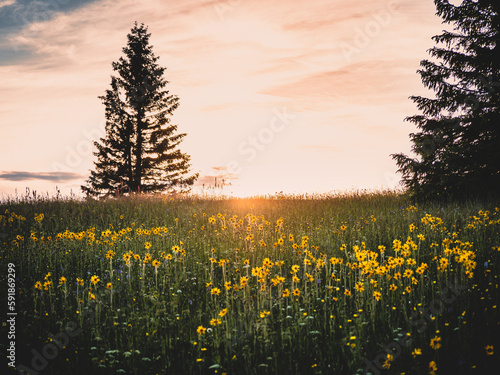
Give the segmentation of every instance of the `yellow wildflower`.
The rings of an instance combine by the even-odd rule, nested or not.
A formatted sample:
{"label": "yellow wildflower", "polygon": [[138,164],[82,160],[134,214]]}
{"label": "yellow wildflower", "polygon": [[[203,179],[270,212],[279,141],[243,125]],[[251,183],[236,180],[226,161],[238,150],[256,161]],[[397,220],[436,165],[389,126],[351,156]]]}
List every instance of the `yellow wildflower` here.
{"label": "yellow wildflower", "polygon": [[215,326],[222,324],[222,321],[220,319],[216,318],[215,318],[210,321],[210,325]]}
{"label": "yellow wildflower", "polygon": [[419,355],[422,355],[422,350],[419,348],[415,348],[412,352],[413,357],[415,358]]}
{"label": "yellow wildflower", "polygon": [[96,285],[100,280],[98,276],[94,275],[90,278],[92,279],[90,280],[93,285]]}
{"label": "yellow wildflower", "polygon": [[440,344],[441,338],[437,336],[436,335],[433,339],[432,337],[430,344],[431,348],[436,350],[440,348],[441,346],[441,342]]}

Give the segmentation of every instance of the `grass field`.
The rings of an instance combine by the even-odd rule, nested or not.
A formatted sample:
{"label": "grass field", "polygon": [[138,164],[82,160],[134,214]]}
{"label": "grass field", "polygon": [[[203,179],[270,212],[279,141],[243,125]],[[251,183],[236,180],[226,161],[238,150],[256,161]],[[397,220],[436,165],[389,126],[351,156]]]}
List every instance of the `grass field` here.
{"label": "grass field", "polygon": [[[492,374],[498,372],[500,320],[499,316],[500,202],[475,202],[415,205],[399,194],[387,192],[311,197],[274,197],[247,199],[187,198],[126,198],[105,201],[45,200],[6,201],[0,204],[0,233],[2,281],[2,304],[16,313],[14,324],[7,313],[2,316],[2,353],[8,353],[14,341],[16,373],[21,369],[33,374],[296,374]],[[8,294],[9,286],[16,292]]]}

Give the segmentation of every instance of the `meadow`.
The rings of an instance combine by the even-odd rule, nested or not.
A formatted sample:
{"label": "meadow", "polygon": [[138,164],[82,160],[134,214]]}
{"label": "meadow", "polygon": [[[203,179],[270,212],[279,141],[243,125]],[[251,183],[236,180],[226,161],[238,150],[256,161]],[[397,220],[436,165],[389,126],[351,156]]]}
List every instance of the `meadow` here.
{"label": "meadow", "polygon": [[[9,200],[0,203],[0,233],[3,307],[15,301],[15,369],[9,366],[10,373],[75,374],[490,374],[498,371],[500,321],[499,317],[500,201],[413,204],[403,194],[392,192],[350,194],[301,197],[279,196],[241,199],[209,197],[131,197],[101,201],[65,199]],[[9,315],[2,314],[2,353],[8,352]],[[15,272],[15,299],[7,298],[8,272]]]}

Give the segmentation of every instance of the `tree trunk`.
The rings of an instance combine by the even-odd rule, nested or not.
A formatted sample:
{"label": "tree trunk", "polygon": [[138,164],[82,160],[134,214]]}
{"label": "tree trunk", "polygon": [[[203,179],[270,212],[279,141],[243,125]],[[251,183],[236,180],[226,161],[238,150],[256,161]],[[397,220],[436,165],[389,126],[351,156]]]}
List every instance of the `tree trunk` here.
{"label": "tree trunk", "polygon": [[143,118],[142,109],[140,109],[137,114],[136,120],[136,124],[137,128],[136,129],[137,133],[136,146],[136,155],[135,178],[134,190],[137,192],[141,192],[141,187],[142,165],[142,158],[143,136]]}

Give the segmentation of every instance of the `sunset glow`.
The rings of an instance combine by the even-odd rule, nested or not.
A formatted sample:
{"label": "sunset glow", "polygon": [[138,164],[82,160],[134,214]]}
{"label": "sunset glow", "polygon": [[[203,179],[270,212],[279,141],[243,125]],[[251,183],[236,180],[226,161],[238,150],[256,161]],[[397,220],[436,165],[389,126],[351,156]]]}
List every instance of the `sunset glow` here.
{"label": "sunset glow", "polygon": [[121,58],[127,35],[135,21],[148,25],[155,54],[160,57],[159,64],[167,68],[168,90],[180,98],[180,105],[172,119],[187,136],[181,146],[181,150],[191,155],[192,171],[201,173],[194,192],[224,181],[223,193],[241,196],[274,193],[320,193],[353,189],[395,188],[400,180],[390,153],[411,152],[408,134],[415,129],[403,119],[418,112],[408,96],[427,94],[416,73],[420,60],[428,57],[425,51],[433,45],[431,38],[443,29],[432,1],[389,0],[361,1],[320,0],[308,1],[271,0],[169,1],[153,0],[51,1],[0,0],[0,130],[0,192],[5,195],[24,192],[26,188],[54,195],[56,184],[63,194],[80,194],[79,187],[87,177],[94,161],[92,141],[104,135],[104,107],[98,97],[109,87],[112,62]]}

